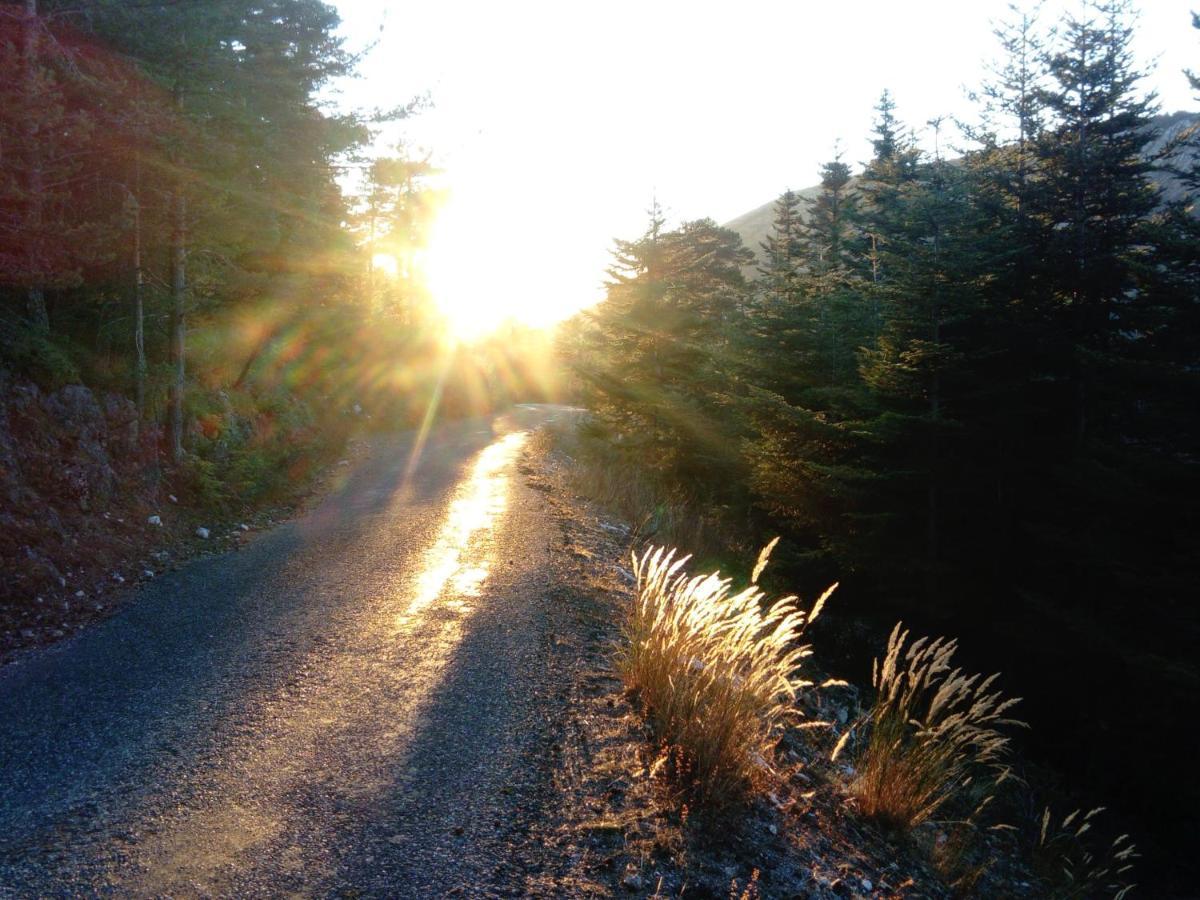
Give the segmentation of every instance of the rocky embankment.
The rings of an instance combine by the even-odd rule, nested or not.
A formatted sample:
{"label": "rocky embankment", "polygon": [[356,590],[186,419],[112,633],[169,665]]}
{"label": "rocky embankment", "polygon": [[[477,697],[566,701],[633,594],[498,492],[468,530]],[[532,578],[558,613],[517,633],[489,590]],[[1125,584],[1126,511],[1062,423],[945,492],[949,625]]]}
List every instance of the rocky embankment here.
{"label": "rocky embankment", "polygon": [[223,548],[251,527],[216,523],[213,512],[190,508],[181,488],[172,487],[159,466],[160,427],[139,425],[133,402],[119,395],[99,393],[77,383],[50,391],[0,372],[0,573],[0,664],[21,650],[57,641],[112,611],[133,584],[151,578],[198,550]]}

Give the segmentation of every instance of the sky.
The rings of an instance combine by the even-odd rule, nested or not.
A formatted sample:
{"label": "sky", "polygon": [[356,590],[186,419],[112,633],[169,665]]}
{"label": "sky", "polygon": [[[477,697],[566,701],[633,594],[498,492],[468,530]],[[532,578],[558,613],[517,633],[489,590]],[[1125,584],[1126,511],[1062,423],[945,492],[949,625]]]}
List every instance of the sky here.
{"label": "sky", "polygon": [[[640,0],[530,2],[334,0],[343,20],[342,33],[351,51],[367,50],[357,78],[337,85],[337,103],[347,108],[392,107],[428,91],[433,106],[400,128],[409,146],[430,151],[444,168],[452,196],[435,233],[431,261],[437,288],[462,315],[485,317],[510,312],[540,324],[599,299],[613,238],[640,235],[654,197],[673,223],[706,216],[723,222],[770,201],[785,189],[809,187],[839,141],[845,160],[855,167],[868,157],[873,108],[885,86],[892,91],[900,119],[917,129],[936,116],[970,115],[967,87],[975,87],[998,52],[992,24],[1007,17],[1007,0],[859,0],[855,3]],[[1198,108],[1181,69],[1200,66],[1200,32],[1191,28],[1190,11],[1200,0],[1140,0],[1135,53],[1153,71],[1144,84],[1158,93],[1164,111]],[[1073,0],[1045,0],[1039,19],[1050,26],[1079,5]]]}

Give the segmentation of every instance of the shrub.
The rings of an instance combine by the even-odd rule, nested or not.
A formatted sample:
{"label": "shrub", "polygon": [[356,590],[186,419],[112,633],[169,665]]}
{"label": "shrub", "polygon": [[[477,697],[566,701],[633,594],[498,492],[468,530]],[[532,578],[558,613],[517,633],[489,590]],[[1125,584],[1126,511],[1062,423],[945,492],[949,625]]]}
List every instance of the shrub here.
{"label": "shrub", "polygon": [[[1009,775],[1003,763],[1009,740],[996,726],[1024,724],[1004,716],[1019,700],[1005,698],[991,687],[998,676],[966,675],[950,664],[958,643],[952,640],[920,638],[904,649],[909,636],[899,623],[889,637],[887,653],[881,666],[877,660],[873,668],[873,685],[878,693],[869,719],[870,734],[858,765],[858,775],[854,787],[864,814],[896,827],[911,828],[932,817],[949,799],[974,793],[978,802],[976,813],[991,800],[994,788]],[[834,752],[835,758],[845,744],[845,736]]]}
{"label": "shrub", "polygon": [[690,577],[682,570],[688,558],[659,547],[633,559],[638,588],[625,627],[619,669],[628,686],[638,692],[657,738],[684,760],[678,768],[689,773],[699,800],[716,806],[738,798],[771,775],[773,749],[782,731],[797,715],[794,702],[799,691],[810,684],[799,676],[800,665],[811,649],[799,643],[807,624],[815,619],[833,587],[805,614],[792,596],[764,606],[765,594],[754,585],[771,547],[763,551],[750,586],[734,594],[730,580],[716,573]]}

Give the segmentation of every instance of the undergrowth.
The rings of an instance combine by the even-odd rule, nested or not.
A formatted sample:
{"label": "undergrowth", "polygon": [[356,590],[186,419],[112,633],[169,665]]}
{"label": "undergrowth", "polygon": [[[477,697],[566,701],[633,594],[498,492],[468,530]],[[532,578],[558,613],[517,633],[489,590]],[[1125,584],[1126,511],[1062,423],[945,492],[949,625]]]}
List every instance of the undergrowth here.
{"label": "undergrowth", "polygon": [[694,555],[708,562],[717,562],[727,569],[739,552],[737,536],[731,534],[708,504],[690,496],[673,482],[641,464],[636,453],[598,437],[585,428],[572,426],[549,429],[554,445],[572,460],[569,477],[572,489],[633,526],[634,541],[689,547]]}
{"label": "undergrowth", "polygon": [[1055,900],[1077,900],[1100,895],[1111,896],[1116,900],[1123,900],[1135,886],[1129,881],[1137,851],[1128,834],[1119,835],[1110,843],[1096,847],[1092,839],[1094,818],[1104,811],[1104,807],[1096,807],[1084,814],[1080,808],[1056,822],[1048,806],[1043,813],[1038,841],[1034,855],[1035,867],[1046,881]]}
{"label": "undergrowth", "polygon": [[[955,896],[978,896],[1004,847],[1031,863],[1048,896],[1068,900],[1096,896],[1127,897],[1135,849],[1127,834],[1102,847],[1094,838],[1090,822],[1099,811],[1072,814],[1056,824],[1047,809],[1038,831],[998,823],[998,809],[1029,788],[1010,774],[1008,728],[1026,725],[1008,715],[1020,698],[1008,698],[994,688],[998,677],[969,674],[952,664],[958,642],[943,637],[911,639],[899,623],[891,632],[883,659],[873,664],[874,705],[862,720],[845,729],[830,755],[834,762],[851,747],[854,757],[846,787],[860,813],[897,833],[911,834]],[[814,683],[804,631],[818,617],[835,584],[806,613],[791,596],[770,603],[756,582],[778,538],[761,552],[747,588],[735,591],[732,580],[717,573],[690,575],[684,568],[693,558],[659,545],[634,556],[635,594],[623,631],[617,666],[626,685],[638,697],[661,750],[655,769],[666,766],[697,811],[717,812],[782,778],[773,755],[780,736],[788,726],[819,727],[830,723],[803,721],[796,699]],[[573,430],[546,435],[570,462],[574,488],[635,525],[634,542],[665,533],[690,539],[709,557],[722,557],[720,531],[708,528],[685,502],[671,501],[652,476],[637,467],[614,466],[606,448],[593,448]]]}
{"label": "undergrowth", "polygon": [[770,547],[762,553],[751,584],[735,593],[731,581],[717,573],[691,576],[683,569],[689,559],[659,546],[633,558],[637,590],[625,627],[625,640],[618,667],[627,685],[638,693],[657,738],[683,759],[676,768],[686,772],[702,802],[717,808],[764,784],[774,773],[773,750],[783,729],[797,720],[796,699],[798,692],[812,684],[801,675],[802,662],[812,651],[800,641],[807,625],[817,618],[833,587],[805,613],[791,596],[766,604],[765,594],[755,585]]}
{"label": "undergrowth", "polygon": [[998,727],[1024,724],[1005,716],[1019,701],[991,689],[998,675],[982,678],[951,667],[956,640],[919,638],[907,646],[909,634],[898,623],[889,639],[884,661],[874,665],[873,684],[877,692],[869,723],[870,735],[858,762],[858,776],[854,786],[862,814],[898,828],[909,829],[931,818],[947,801],[972,794],[975,804],[972,819],[992,800],[994,788],[1007,778],[1010,770],[1002,763],[1010,740]]}

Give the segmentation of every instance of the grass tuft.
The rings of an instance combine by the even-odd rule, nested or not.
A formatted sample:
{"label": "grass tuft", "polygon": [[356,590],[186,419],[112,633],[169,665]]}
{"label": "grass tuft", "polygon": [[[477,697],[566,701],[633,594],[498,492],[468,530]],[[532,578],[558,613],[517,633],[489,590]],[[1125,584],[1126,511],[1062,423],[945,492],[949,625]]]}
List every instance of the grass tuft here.
{"label": "grass tuft", "polygon": [[1051,893],[1055,900],[1071,900],[1108,894],[1116,900],[1123,900],[1135,886],[1130,880],[1134,860],[1138,855],[1129,835],[1123,834],[1097,852],[1090,835],[1095,817],[1105,810],[1098,806],[1085,814],[1078,808],[1056,824],[1048,806],[1042,817],[1039,838],[1034,856],[1035,867],[1041,871],[1049,884]]}
{"label": "grass tuft", "polygon": [[[617,663],[627,686],[638,693],[657,738],[682,756],[693,787],[703,802],[715,807],[739,799],[774,777],[773,752],[781,732],[799,715],[794,706],[798,692],[811,685],[799,672],[811,649],[799,640],[835,586],[824,594],[810,612],[801,611],[794,596],[767,604],[765,594],[753,584],[735,594],[730,579],[714,574],[689,576],[684,569],[689,557],[676,557],[676,551],[658,547],[633,558],[637,591],[624,630],[625,642]],[[755,575],[761,573],[769,549],[760,556]]]}
{"label": "grass tuft", "polygon": [[921,638],[908,644],[909,633],[898,623],[889,638],[886,657],[873,666],[873,685],[878,693],[870,717],[870,734],[860,758],[855,788],[863,814],[897,828],[909,829],[931,818],[949,799],[973,795],[978,813],[992,798],[994,788],[1010,774],[1003,761],[1009,742],[998,726],[1025,724],[1005,716],[1019,699],[1007,699],[992,688],[997,676],[967,675],[950,664],[958,643],[954,640]]}

